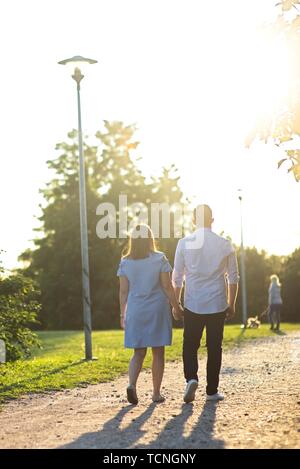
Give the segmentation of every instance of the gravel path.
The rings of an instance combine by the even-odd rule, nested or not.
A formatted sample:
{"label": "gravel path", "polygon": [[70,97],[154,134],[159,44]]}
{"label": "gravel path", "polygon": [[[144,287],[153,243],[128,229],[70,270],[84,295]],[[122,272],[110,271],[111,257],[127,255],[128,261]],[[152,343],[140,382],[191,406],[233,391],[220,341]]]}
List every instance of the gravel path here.
{"label": "gravel path", "polygon": [[[164,382],[164,393],[167,398],[165,403],[155,405],[151,403],[151,373],[147,370],[140,375],[139,406],[128,406],[123,394],[128,380],[125,375],[113,382],[90,386],[83,388],[41,395],[34,395],[6,404],[0,414],[0,448],[189,448],[300,448],[300,332],[248,342],[224,354],[221,382],[221,389],[226,395],[225,401],[218,403],[204,403],[204,379],[200,384],[196,401],[192,404],[183,404],[182,397],[184,386],[181,362],[167,363]],[[205,360],[201,359],[200,376],[204,376]]]}

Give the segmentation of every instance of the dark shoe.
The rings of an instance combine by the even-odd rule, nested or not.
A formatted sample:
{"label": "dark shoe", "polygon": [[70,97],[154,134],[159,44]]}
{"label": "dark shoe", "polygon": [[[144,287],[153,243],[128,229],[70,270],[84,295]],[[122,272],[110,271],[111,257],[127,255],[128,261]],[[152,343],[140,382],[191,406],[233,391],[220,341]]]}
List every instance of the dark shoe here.
{"label": "dark shoe", "polygon": [[127,398],[128,402],[134,405],[138,404],[138,400],[136,392],[136,388],[133,386],[128,386],[127,389]]}

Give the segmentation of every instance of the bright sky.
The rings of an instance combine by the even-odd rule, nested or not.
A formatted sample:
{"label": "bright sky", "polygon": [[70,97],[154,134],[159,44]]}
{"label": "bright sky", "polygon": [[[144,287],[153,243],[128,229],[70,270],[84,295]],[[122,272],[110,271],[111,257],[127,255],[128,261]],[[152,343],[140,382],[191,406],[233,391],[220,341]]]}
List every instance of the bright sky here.
{"label": "bright sky", "polygon": [[275,0],[112,0],[61,1],[11,0],[2,5],[0,32],[3,65],[0,77],[1,126],[2,130],[0,188],[1,212],[0,248],[4,249],[3,264],[9,268],[16,266],[18,256],[29,244],[34,235],[33,229],[37,224],[38,205],[41,201],[38,191],[50,177],[45,161],[56,156],[55,143],[64,139],[68,131],[77,125],[75,86],[65,67],[57,65],[57,61],[79,54],[96,59],[100,63],[89,67],[82,85],[83,127],[91,135],[100,127],[102,119],[137,123],[139,130],[141,165],[146,172],[157,173],[162,165],[175,163],[180,171],[183,189],[196,200],[211,204],[215,215],[215,230],[230,234],[235,242],[239,242],[239,208],[236,189],[244,189],[244,227],[246,244],[264,248],[271,253],[288,254],[300,245],[300,222],[296,209],[300,201],[300,186],[283,170],[277,171],[278,152],[274,147],[256,144],[249,150],[244,149],[244,139],[257,113],[274,106],[284,95],[288,78],[284,66],[284,52],[280,44],[271,44],[261,37],[258,27],[265,21],[276,17]]}

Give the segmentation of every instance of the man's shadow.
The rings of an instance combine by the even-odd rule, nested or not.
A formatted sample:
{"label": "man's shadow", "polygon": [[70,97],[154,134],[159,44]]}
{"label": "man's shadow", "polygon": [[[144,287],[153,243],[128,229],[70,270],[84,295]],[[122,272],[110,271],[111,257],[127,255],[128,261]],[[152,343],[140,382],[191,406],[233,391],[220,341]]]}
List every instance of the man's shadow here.
{"label": "man's shadow", "polygon": [[213,438],[216,415],[216,411],[218,406],[218,402],[206,402],[198,419],[188,436],[184,436],[185,426],[194,411],[194,407],[193,404],[182,404],[181,413],[170,420],[169,421],[161,432],[157,435],[156,439],[147,445],[136,445],[135,448],[159,448],[170,449],[168,448],[182,449],[199,448],[197,449],[208,448],[220,449],[224,447],[224,440],[218,440]]}
{"label": "man's shadow", "polygon": [[120,428],[123,419],[126,414],[133,409],[133,405],[128,405],[120,410],[113,418],[106,422],[101,430],[83,434],[74,441],[60,447],[64,449],[89,448],[96,449],[100,448],[109,449],[109,448],[116,449],[120,448],[125,449],[130,447],[142,437],[145,432],[142,427],[152,414],[157,404],[152,403],[142,414],[132,420],[130,424],[123,429]]}

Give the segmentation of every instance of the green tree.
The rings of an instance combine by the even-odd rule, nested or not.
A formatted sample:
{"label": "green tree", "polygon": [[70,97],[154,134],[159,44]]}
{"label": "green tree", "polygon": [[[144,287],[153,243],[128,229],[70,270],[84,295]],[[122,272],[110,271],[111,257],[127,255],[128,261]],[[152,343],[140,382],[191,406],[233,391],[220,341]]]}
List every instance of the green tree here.
{"label": "green tree", "polygon": [[283,319],[298,322],[300,319],[300,298],[299,294],[300,282],[300,249],[296,249],[291,255],[287,257],[284,267],[282,282],[283,310]]}
{"label": "green tree", "polygon": [[[112,122],[104,121],[104,128],[96,134],[99,144],[90,145],[86,143],[84,148],[86,163],[87,197],[91,290],[93,317],[93,327],[98,328],[105,328],[117,326],[119,322],[118,303],[118,293],[116,271],[126,239],[110,238],[101,239],[97,236],[96,227],[98,220],[96,209],[99,203],[109,202],[118,207],[119,195],[126,195],[128,204],[135,202],[141,202],[148,206],[153,202],[179,202],[183,196],[178,185],[179,180],[174,167],[162,169],[162,175],[147,182],[139,168],[136,153],[138,142],[134,139],[135,126],[126,126],[121,122]],[[57,159],[48,162],[48,167],[55,175],[42,191],[45,202],[41,209],[39,235],[35,240],[35,249],[25,251],[20,258],[27,263],[26,275],[33,276],[39,283],[41,290],[42,311],[41,320],[43,327],[49,329],[82,328],[81,273],[77,148],[76,131],[68,134],[69,140],[56,145],[60,153]],[[161,239],[161,245],[173,259],[177,240],[169,240]],[[120,215],[117,210],[117,236]]]}

